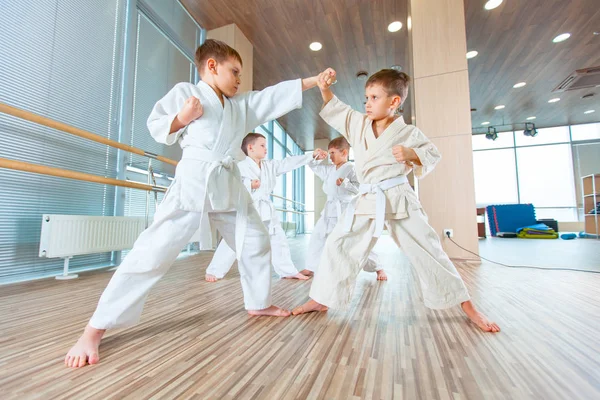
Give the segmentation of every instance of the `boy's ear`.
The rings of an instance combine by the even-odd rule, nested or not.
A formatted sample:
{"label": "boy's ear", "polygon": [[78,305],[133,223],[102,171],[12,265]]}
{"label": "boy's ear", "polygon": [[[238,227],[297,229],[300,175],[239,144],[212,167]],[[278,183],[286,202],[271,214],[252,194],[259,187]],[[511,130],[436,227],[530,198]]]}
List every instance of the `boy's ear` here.
{"label": "boy's ear", "polygon": [[395,108],[398,109],[402,103],[402,98],[399,96],[394,96],[393,101],[392,103]]}
{"label": "boy's ear", "polygon": [[206,62],[206,67],[207,71],[211,73],[216,74],[217,61],[215,59],[211,58],[209,58]]}

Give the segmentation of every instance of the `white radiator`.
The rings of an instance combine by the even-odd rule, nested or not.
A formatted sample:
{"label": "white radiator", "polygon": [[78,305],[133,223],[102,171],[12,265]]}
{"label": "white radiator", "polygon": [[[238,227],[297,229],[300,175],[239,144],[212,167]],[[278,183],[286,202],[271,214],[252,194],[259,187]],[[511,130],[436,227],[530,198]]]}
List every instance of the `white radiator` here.
{"label": "white radiator", "polygon": [[[56,279],[71,279],[76,278],[77,274],[69,274],[68,270],[69,264],[69,259],[76,255],[80,255],[116,251],[131,249],[138,236],[145,230],[145,217],[114,217],[100,216],[58,215],[50,214],[42,216],[42,226],[40,240],[39,257],[56,258],[64,258],[64,272]],[[207,218],[203,218],[203,224],[190,240],[191,243],[198,241],[201,249],[213,248],[213,235]]]}
{"label": "white radiator", "polygon": [[145,228],[145,217],[114,217],[70,215],[43,215],[40,242],[39,256],[51,258],[124,250],[132,248],[136,239]]}

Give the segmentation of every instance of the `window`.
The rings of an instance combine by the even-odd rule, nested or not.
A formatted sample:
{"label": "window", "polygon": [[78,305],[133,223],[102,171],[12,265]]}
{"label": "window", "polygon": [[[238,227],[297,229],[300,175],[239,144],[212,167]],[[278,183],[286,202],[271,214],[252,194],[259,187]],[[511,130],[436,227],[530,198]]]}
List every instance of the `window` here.
{"label": "window", "polygon": [[478,206],[483,206],[491,204],[503,204],[518,203],[516,166],[514,148],[506,149],[479,151],[473,152],[476,202]]}
{"label": "window", "polygon": [[560,127],[538,129],[538,133],[536,137],[525,136],[522,131],[515,131],[515,136],[516,146],[526,146],[559,143],[567,143],[570,141],[569,130],[568,126],[562,126]]}
{"label": "window", "polygon": [[501,148],[514,147],[514,136],[512,131],[510,132],[498,132],[498,136],[496,140],[491,140],[486,138],[485,134],[472,135],[472,144],[473,150],[496,149]]}
{"label": "window", "polygon": [[571,153],[571,146],[567,144],[517,148],[517,158],[520,199],[521,203],[530,203],[537,207],[576,207],[573,165]]}
{"label": "window", "polygon": [[571,126],[571,135],[573,141],[596,140],[600,139],[600,123],[593,123],[591,124],[587,124],[577,125]]}

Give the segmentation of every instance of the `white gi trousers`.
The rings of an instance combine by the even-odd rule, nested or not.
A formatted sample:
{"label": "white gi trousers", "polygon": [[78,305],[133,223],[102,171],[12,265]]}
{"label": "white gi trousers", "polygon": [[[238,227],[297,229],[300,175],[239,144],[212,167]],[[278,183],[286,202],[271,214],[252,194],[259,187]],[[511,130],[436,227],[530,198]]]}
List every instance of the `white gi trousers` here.
{"label": "white gi trousers", "polygon": [[[327,230],[331,231],[333,227],[337,225],[338,219],[334,217],[328,218],[322,215],[314,226],[309,243],[306,263],[304,268],[310,271],[315,272],[319,264],[327,238],[331,232],[327,234]],[[368,272],[375,272],[383,269],[378,257],[374,251],[371,251],[362,269]]]}
{"label": "white gi trousers", "polygon": [[[385,220],[385,224],[395,243],[404,251],[414,268],[420,284],[424,303],[428,308],[443,309],[452,307],[470,299],[467,289],[457,270],[444,251],[437,235],[427,221],[427,217],[422,210],[408,207],[408,218]],[[376,221],[368,216],[354,215],[351,232],[347,232],[343,223],[338,223],[327,239],[324,251],[310,289],[310,298],[331,308],[343,308],[350,303],[357,276],[362,266],[366,261],[371,250],[377,242],[377,237],[374,237]]]}
{"label": "white gi trousers", "polygon": [[[175,196],[166,196],[156,211],[153,223],[137,239],[133,248],[118,268],[101,296],[96,310],[90,321],[91,326],[98,329],[107,329],[131,326],[139,321],[145,301],[152,286],[160,280],[170,268],[182,249],[186,246],[189,240],[199,227],[202,213],[182,210],[174,206]],[[243,253],[239,262],[240,277],[244,296],[245,309],[250,310],[259,310],[271,307],[271,277],[269,263],[271,257],[267,231],[254,207],[248,204],[247,228],[244,236]],[[208,212],[210,222],[220,233],[231,248],[235,248],[235,233],[236,211],[229,212]]]}
{"label": "white gi trousers", "polygon": [[[265,234],[265,238],[269,237],[271,248],[271,262],[276,273],[282,278],[291,277],[297,275],[298,271],[292,261],[290,250],[285,233],[280,224],[278,220],[272,226],[272,234]],[[219,244],[211,261],[205,273],[213,275],[219,279],[221,279],[228,273],[236,259],[236,254],[229,245],[229,243],[223,240]],[[270,225],[271,221],[263,221],[265,226],[265,232]],[[248,247],[244,245],[244,253]]]}

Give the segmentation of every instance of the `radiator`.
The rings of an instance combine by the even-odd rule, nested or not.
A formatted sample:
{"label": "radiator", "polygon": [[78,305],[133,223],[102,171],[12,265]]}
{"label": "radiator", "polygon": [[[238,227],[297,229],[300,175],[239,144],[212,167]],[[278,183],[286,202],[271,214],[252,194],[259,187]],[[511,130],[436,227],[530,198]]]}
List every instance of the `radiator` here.
{"label": "radiator", "polygon": [[70,215],[43,215],[40,242],[39,256],[51,258],[124,250],[132,248],[136,239],[145,228],[145,217],[114,217]]}
{"label": "radiator", "polygon": [[[58,215],[51,214],[42,216],[42,226],[40,240],[39,257],[56,258],[64,258],[64,269],[63,274],[56,277],[58,279],[71,279],[76,278],[77,274],[68,274],[69,259],[76,255],[82,255],[131,249],[139,235],[145,230],[145,217],[117,217],[70,215]],[[201,249],[213,248],[211,230],[207,218],[203,218],[203,225],[190,240],[190,243],[198,241]]]}

